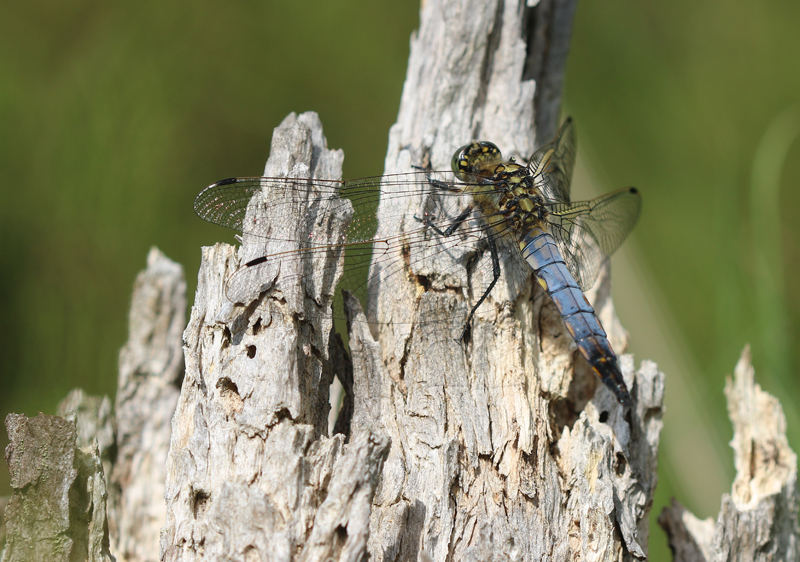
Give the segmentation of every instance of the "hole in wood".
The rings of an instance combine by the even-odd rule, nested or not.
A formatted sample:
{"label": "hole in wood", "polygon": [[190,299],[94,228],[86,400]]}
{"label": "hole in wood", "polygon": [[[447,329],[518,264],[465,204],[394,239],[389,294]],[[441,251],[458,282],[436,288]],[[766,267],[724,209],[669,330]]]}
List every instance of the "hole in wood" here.
{"label": "hole in wood", "polygon": [[203,518],[209,507],[210,497],[210,493],[203,490],[194,490],[192,502],[192,508],[194,519]]}
{"label": "hole in wood", "polygon": [[616,455],[615,471],[618,476],[622,476],[625,472],[627,465],[627,461],[622,453],[618,452]]}

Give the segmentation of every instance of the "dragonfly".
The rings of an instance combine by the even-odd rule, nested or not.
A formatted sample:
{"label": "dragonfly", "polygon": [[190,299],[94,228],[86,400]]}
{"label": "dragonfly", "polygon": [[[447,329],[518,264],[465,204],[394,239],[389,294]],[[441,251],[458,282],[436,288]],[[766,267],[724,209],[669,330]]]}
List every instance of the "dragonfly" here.
{"label": "dragonfly", "polygon": [[[345,253],[341,285],[367,303],[367,321],[371,324],[437,323],[458,327],[463,342],[475,320],[495,316],[506,303],[492,297],[497,286],[505,286],[505,294],[515,297],[514,286],[532,272],[542,289],[551,297],[577,347],[595,373],[626,409],[632,404],[616,355],[594,310],[584,294],[595,282],[601,268],[634,227],[641,212],[641,195],[635,187],[625,188],[588,201],[571,202],[570,190],[576,152],[576,138],[572,118],[567,118],[552,141],[537,150],[526,163],[504,158],[496,145],[486,141],[472,142],[455,151],[449,172],[418,171],[342,181],[326,179],[249,177],[224,179],[209,186],[196,197],[193,208],[200,218],[239,232],[244,237],[263,241],[259,255],[243,257],[243,263],[226,281],[225,294],[232,303],[247,305],[276,287],[277,279],[297,281],[310,275],[301,263],[327,263],[322,268],[339,268],[338,260],[323,259],[340,250]],[[422,316],[415,310],[405,308],[384,314],[376,297],[377,290],[391,293],[411,281],[426,291],[461,291],[464,306]],[[340,241],[333,244],[326,238],[330,217],[338,213],[352,217]],[[296,205],[310,205],[305,220],[297,221]],[[340,303],[333,307],[333,317],[343,317]],[[263,215],[270,217],[270,225],[264,225]]]}

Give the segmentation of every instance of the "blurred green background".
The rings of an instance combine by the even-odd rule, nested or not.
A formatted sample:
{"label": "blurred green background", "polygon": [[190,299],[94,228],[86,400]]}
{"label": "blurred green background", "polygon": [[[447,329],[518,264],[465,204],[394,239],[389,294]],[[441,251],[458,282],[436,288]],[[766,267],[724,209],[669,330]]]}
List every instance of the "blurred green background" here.
{"label": "blurred green background", "polygon": [[[120,3],[32,0],[0,3],[0,165],[2,200],[0,207],[0,339],[0,406],[1,412],[54,413],[57,402],[75,385],[95,394],[115,393],[117,352],[125,340],[131,287],[152,244],[186,267],[191,303],[202,246],[232,239],[232,234],[195,218],[190,202],[207,183],[234,175],[260,175],[268,152],[272,130],[291,111],[318,111],[330,146],[346,150],[345,177],[381,174],[388,131],[397,114],[411,34],[419,22],[415,2],[136,2]],[[655,516],[673,493],[700,517],[716,516],[720,493],[730,489],[733,470],[722,387],[746,341],[752,344],[757,379],[782,402],[789,418],[791,446],[798,450],[800,389],[795,376],[800,357],[795,341],[800,321],[800,294],[794,290],[800,259],[800,143],[794,142],[800,128],[800,3],[793,0],[766,0],[761,2],[581,0],[577,10],[565,95],[565,109],[577,119],[581,164],[576,180],[604,191],[636,184],[646,201],[642,220],[615,266],[615,300],[638,360],[653,358],[667,374],[667,406]],[[650,541],[653,561],[669,557],[663,533],[654,527]],[[10,492],[5,465],[0,470],[0,496]]]}

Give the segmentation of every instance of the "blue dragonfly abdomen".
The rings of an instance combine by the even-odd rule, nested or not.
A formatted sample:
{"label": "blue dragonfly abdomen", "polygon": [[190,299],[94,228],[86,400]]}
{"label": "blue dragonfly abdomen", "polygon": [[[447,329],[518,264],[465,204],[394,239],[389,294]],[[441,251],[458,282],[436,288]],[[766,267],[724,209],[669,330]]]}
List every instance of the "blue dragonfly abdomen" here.
{"label": "blue dragonfly abdomen", "polygon": [[594,310],[570,272],[554,238],[549,233],[534,228],[523,236],[520,245],[523,257],[533,270],[539,283],[552,299],[576,345],[594,371],[606,386],[611,389],[620,403],[625,407],[631,406],[631,399],[620,370],[617,358],[596,315]]}

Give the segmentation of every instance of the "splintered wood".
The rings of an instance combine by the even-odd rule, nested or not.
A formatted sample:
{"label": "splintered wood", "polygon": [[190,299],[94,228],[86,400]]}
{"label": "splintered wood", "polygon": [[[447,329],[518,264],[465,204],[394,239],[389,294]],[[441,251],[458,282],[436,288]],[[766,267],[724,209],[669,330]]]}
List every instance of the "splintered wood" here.
{"label": "splintered wood", "polygon": [[699,520],[675,500],[660,515],[658,521],[667,533],[676,562],[760,562],[793,561],[800,559],[800,526],[798,522],[797,457],[788,444],[786,433],[786,419],[779,401],[755,384],[755,373],[751,363],[750,349],[746,346],[735,368],[733,378],[728,377],[725,389],[734,435],[730,443],[733,449],[736,474],[731,493],[723,495],[721,508],[715,524],[711,519]]}

